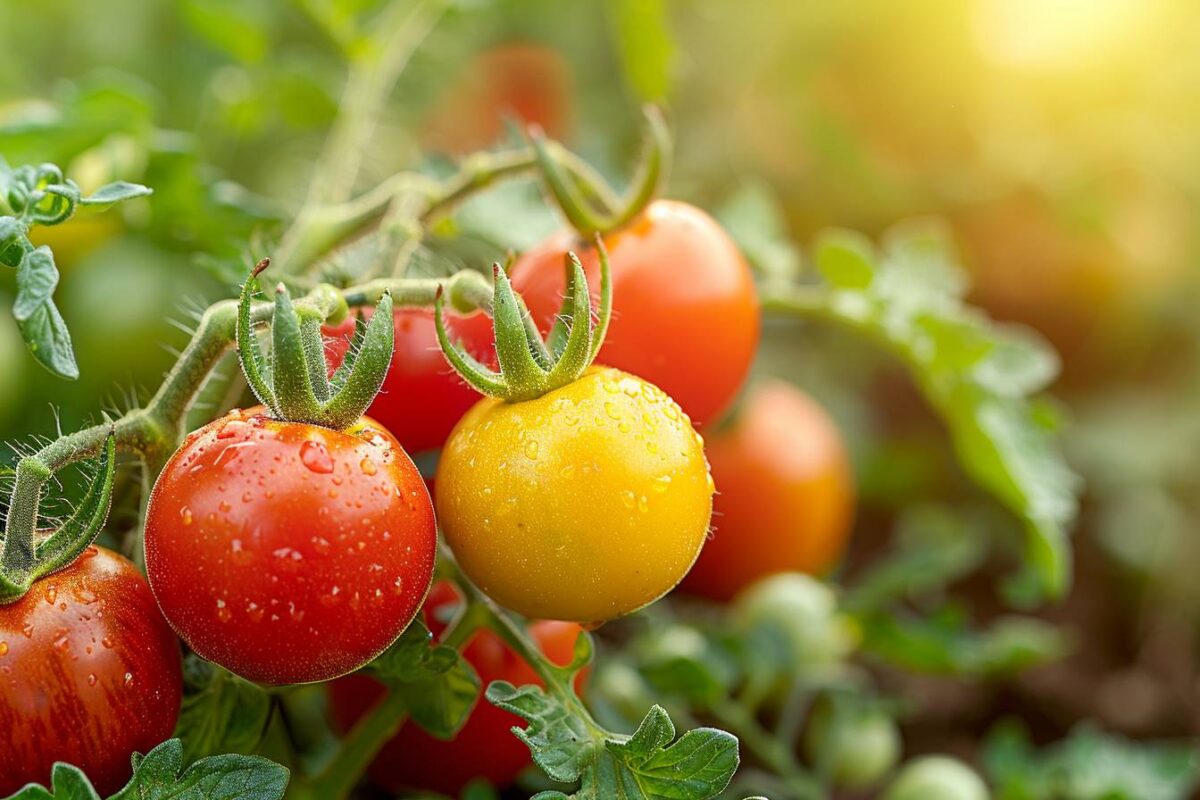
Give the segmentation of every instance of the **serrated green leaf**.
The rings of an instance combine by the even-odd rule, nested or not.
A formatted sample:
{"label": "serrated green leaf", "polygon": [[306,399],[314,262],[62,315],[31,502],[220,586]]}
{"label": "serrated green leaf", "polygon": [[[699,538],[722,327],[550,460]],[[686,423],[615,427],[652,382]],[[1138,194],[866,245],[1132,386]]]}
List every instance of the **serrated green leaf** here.
{"label": "serrated green leaf", "polygon": [[42,306],[51,300],[59,279],[59,274],[49,247],[44,245],[26,253],[17,268],[17,294],[13,307],[14,317],[19,321],[26,320]]}
{"label": "serrated green leaf", "polygon": [[525,719],[529,727],[513,731],[530,749],[535,762],[553,780],[565,783],[579,782],[579,789],[570,795],[559,791],[542,792],[535,797],[546,800],[706,800],[719,794],[729,783],[738,765],[738,739],[722,731],[704,728],[688,732],[675,741],[675,729],[664,709],[654,705],[633,736],[619,736],[598,728],[557,695],[551,695],[538,686],[529,685],[518,688],[500,680],[488,686],[488,701]]}
{"label": "serrated green leaf", "polygon": [[246,681],[190,653],[184,664],[185,694],[175,734],[184,742],[183,758],[188,761],[221,753],[247,753],[252,751],[261,739],[271,713],[270,695],[257,685]]}
{"label": "serrated green leaf", "polygon": [[79,204],[87,206],[96,206],[107,205],[134,198],[152,194],[152,190],[147,186],[121,181],[117,181],[104,186],[89,196],[80,198]]}
{"label": "serrated green leaf", "polygon": [[454,648],[439,645],[431,647],[432,635],[420,620],[414,620],[398,641],[369,665],[368,671],[389,685],[390,691],[404,696],[406,708],[411,719],[432,735],[445,739],[451,738],[461,727],[480,696],[480,681],[473,668]]}
{"label": "serrated green leaf", "polygon": [[716,216],[754,267],[768,278],[791,278],[798,273],[801,261],[800,251],[787,236],[787,226],[782,207],[764,181],[747,181],[717,209]]}
{"label": "serrated green leaf", "polygon": [[52,300],[48,300],[36,309],[25,320],[18,320],[18,326],[29,350],[36,360],[56,375],[71,380],[78,378],[79,372],[75,359],[70,335],[64,320]]}
{"label": "serrated green leaf", "polygon": [[[134,773],[128,784],[108,800],[281,800],[288,784],[289,774],[287,769],[264,758],[238,755],[213,756],[199,760],[181,773],[183,762],[183,748],[179,739],[173,739],[161,744],[143,757],[133,756]],[[25,787],[7,800],[100,800],[90,782],[77,767],[59,763],[54,766],[51,791],[36,785]]]}
{"label": "serrated green leaf", "polygon": [[997,324],[961,301],[965,281],[939,226],[913,223],[888,234],[883,252],[877,254],[864,237],[840,230],[819,237],[814,260],[830,291],[803,298],[805,309],[863,333],[889,349],[905,363],[913,379],[946,425],[964,472],[1023,521],[1026,533],[1024,572],[1010,587],[1016,599],[1029,604],[1044,596],[1061,596],[1071,581],[1067,528],[1077,512],[1078,479],[1066,464],[1039,405],[1029,394],[1044,388],[1057,373],[1057,359],[1039,337],[1024,330]]}

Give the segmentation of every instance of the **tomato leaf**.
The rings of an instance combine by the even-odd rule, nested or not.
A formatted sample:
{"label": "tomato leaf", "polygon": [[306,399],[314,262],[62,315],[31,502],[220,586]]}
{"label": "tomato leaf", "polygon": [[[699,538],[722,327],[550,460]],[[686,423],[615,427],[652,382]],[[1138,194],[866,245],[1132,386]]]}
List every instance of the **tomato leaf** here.
{"label": "tomato leaf", "polygon": [[[281,800],[287,786],[289,774],[287,769],[264,758],[238,755],[223,755],[203,758],[184,770],[183,747],[179,739],[173,739],[159,745],[143,757],[133,756],[134,774],[129,783],[109,800]],[[99,796],[82,771],[75,767],[61,763],[54,766],[51,790],[31,784],[7,800],[99,800]]]}
{"label": "tomato leaf", "polygon": [[530,749],[536,763],[553,780],[564,783],[580,782],[579,790],[571,794],[553,790],[539,793],[534,800],[600,800],[617,797],[633,800],[705,800],[719,794],[729,783],[739,763],[737,738],[723,731],[707,728],[692,730],[677,739],[674,725],[662,708],[654,705],[631,737],[607,732],[576,711],[574,703],[558,692],[549,694],[539,686],[527,685],[519,688],[499,680],[488,687],[487,697],[494,705],[518,715],[529,723],[528,728],[513,731]]}
{"label": "tomato leaf", "polygon": [[622,69],[627,82],[641,101],[660,102],[665,100],[670,89],[675,52],[675,45],[669,27],[665,0],[616,0],[609,7]]}
{"label": "tomato leaf", "polygon": [[103,206],[138,197],[146,196],[152,194],[152,189],[143,185],[121,181],[117,181],[103,186],[94,193],[88,196],[79,199],[78,204],[88,206]]}
{"label": "tomato leaf", "polygon": [[371,663],[367,670],[388,684],[392,691],[403,695],[410,718],[433,736],[450,739],[462,726],[479,697],[480,681],[473,668],[454,648],[441,645],[430,646],[433,636],[420,620],[414,620],[396,643]]}
{"label": "tomato leaf", "polygon": [[1026,531],[1023,572],[1009,586],[1013,599],[1028,604],[1047,596],[1060,597],[1070,584],[1068,528],[1077,513],[1078,479],[1064,461],[1055,437],[1055,417],[1049,404],[1036,396],[1057,375],[1058,363],[1052,349],[1030,330],[996,323],[964,302],[965,276],[955,261],[946,233],[936,225],[912,223],[890,231],[881,250],[859,234],[836,230],[819,238],[814,259],[825,285],[819,287],[772,285],[765,300],[768,308],[819,317],[867,335],[903,361],[916,384],[945,423],[964,472],[1023,522]]}
{"label": "tomato leaf", "polygon": [[49,247],[44,245],[26,253],[17,268],[17,295],[13,307],[14,317],[19,321],[26,320],[40,307],[50,300],[59,280],[59,274]]}
{"label": "tomato leaf", "polygon": [[65,323],[53,300],[48,299],[36,308],[24,319],[18,320],[18,327],[29,350],[36,360],[53,373],[61,377],[72,380],[78,378],[79,370],[76,362],[70,334]]}
{"label": "tomato leaf", "polygon": [[260,741],[269,720],[271,709],[270,695],[257,685],[242,679],[194,655],[189,655],[184,662],[185,693],[175,734],[184,742],[184,759],[188,761],[221,753],[244,753],[252,751]]}

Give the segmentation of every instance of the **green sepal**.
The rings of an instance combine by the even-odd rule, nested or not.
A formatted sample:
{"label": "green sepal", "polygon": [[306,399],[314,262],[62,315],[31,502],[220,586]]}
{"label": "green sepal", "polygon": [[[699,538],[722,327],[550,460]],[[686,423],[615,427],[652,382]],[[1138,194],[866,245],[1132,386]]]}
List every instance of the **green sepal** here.
{"label": "green sepal", "polygon": [[645,127],[645,145],[638,171],[631,183],[631,188],[614,213],[600,208],[589,198],[613,193],[608,186],[582,189],[561,165],[555,155],[553,145],[536,126],[529,129],[529,135],[538,163],[545,187],[571,226],[582,236],[587,237],[611,232],[628,224],[653,200],[664,184],[672,150],[670,133],[659,109],[651,104],[644,107]]}
{"label": "green sepal", "polygon": [[[379,392],[391,361],[394,345],[393,300],[386,292],[378,303],[371,321],[365,325],[357,324],[354,339],[343,363],[331,379],[327,373],[321,329],[325,314],[313,306],[295,306],[285,285],[279,284],[275,290],[270,359],[264,357],[253,329],[251,305],[257,285],[257,276],[270,265],[269,259],[264,259],[256,266],[241,292],[236,336],[238,353],[247,382],[255,395],[277,419],[312,424],[339,430],[349,427],[361,417]],[[330,287],[328,302],[319,305],[335,312],[346,304],[340,295]]]}
{"label": "green sepal", "polygon": [[[69,566],[93,543],[107,519],[111,504],[114,481],[116,453],[115,435],[110,432],[103,449],[97,471],[84,496],[72,514],[62,525],[40,544],[34,543],[40,498],[40,491],[31,497],[14,498],[14,503],[30,504],[21,514],[9,509],[10,526],[23,525],[27,530],[19,531],[12,526],[5,533],[3,559],[0,565],[0,604],[12,603],[20,599],[38,579]],[[35,469],[41,465],[26,465]]]}
{"label": "green sepal", "polygon": [[464,380],[481,392],[513,403],[537,398],[577,380],[591,364],[602,346],[611,316],[612,290],[609,259],[604,245],[597,235],[601,277],[600,306],[596,321],[592,320],[592,301],[583,267],[575,255],[569,253],[567,290],[562,309],[547,338],[543,340],[526,307],[514,290],[504,268],[495,263],[492,307],[497,359],[501,370],[491,370],[450,340],[444,317],[444,301],[440,289],[435,302],[435,321],[439,343],[448,361]]}

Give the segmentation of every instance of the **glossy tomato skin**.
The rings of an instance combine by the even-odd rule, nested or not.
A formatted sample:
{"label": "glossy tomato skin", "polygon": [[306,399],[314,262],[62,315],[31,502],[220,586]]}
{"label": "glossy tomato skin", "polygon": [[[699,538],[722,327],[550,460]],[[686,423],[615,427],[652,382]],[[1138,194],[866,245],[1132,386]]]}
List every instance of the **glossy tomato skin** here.
{"label": "glossy tomato skin", "polygon": [[[437,739],[409,722],[384,746],[370,768],[370,777],[379,787],[396,794],[412,789],[434,791],[456,796],[469,781],[482,778],[499,787],[508,786],[531,761],[529,749],[511,734],[512,727],[524,724],[517,716],[497,708],[481,697],[460,732],[450,741]],[[472,636],[462,653],[477,671],[484,690],[491,681],[502,680],[518,685],[542,683],[533,670],[495,634],[484,629]],[[329,684],[331,711],[338,727],[345,732],[386,692],[382,684],[365,675],[350,675]],[[529,633],[547,657],[562,666],[570,662],[581,627],[572,623],[540,621],[530,624]],[[438,637],[460,601],[451,583],[436,583],[424,608],[429,628]]]}
{"label": "glossy tomato skin", "polygon": [[[432,310],[420,308],[397,308],[394,312],[395,346],[392,361],[380,392],[367,413],[390,431],[407,451],[414,453],[441,447],[458,421],[482,396],[458,376],[445,360],[438,345]],[[468,315],[446,314],[448,332],[472,355],[485,364],[494,363],[494,347],[491,320],[482,311]],[[326,355],[331,371],[342,363],[354,330],[354,319],[349,319],[341,325],[326,330]]]}
{"label": "glossy tomato skin", "polygon": [[0,606],[0,730],[4,730],[4,746],[0,748],[0,796],[8,796],[30,781],[49,786],[52,764],[58,760],[76,765],[87,774],[102,797],[118,791],[130,777],[132,752],[146,753],[171,735],[179,714],[182,692],[180,646],[158,609],[146,581],[128,560],[104,548],[91,547],[72,565],[37,582],[26,596],[13,604]]}
{"label": "glossy tomato skin", "polygon": [[435,523],[427,489],[412,462],[385,429],[366,417],[346,432],[273,420],[259,410],[233,412],[190,435],[164,469],[151,495],[146,522],[146,565],[151,587],[171,626],[199,655],[249,680],[275,685],[328,680],[360,667],[391,644],[414,617],[430,586],[436,547]]}
{"label": "glossy tomato skin", "polygon": [[611,368],[590,368],[579,380],[534,400],[512,403],[485,397],[456,426],[439,460],[436,487],[437,512],[445,538],[469,578],[496,601],[531,618],[592,622],[615,618],[653,602],[675,586],[693,563],[705,537],[711,513],[712,486],[700,438],[676,403],[651,383]]}
{"label": "glossy tomato skin", "polygon": [[[636,221],[604,239],[610,258],[614,307],[611,323],[597,361],[645,378],[675,399],[700,427],[716,420],[729,406],[746,377],[759,341],[760,310],[753,279],[747,264],[729,235],[706,212],[685,203],[660,199],[651,203]],[[515,288],[523,296],[544,332],[559,311],[565,285],[564,257],[568,250],[576,252],[583,262],[591,289],[598,303],[599,271],[596,249],[563,232],[520,257],[510,274]]]}
{"label": "glossy tomato skin", "polygon": [[810,396],[783,381],[773,380],[753,387],[731,425],[712,433],[705,447],[718,493],[714,501],[714,531],[682,586],[687,592],[727,602],[744,587],[769,574],[792,571],[820,574],[829,569],[842,555],[852,523],[855,490],[851,467],[841,435],[832,419]]}

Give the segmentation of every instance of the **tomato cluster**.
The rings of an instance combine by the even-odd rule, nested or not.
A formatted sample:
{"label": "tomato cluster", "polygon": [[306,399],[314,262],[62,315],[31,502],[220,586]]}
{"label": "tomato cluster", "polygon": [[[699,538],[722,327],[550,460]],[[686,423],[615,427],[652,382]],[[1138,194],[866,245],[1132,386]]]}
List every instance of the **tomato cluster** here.
{"label": "tomato cluster", "polygon": [[[52,760],[77,762],[106,790],[128,777],[128,753],[147,750],[170,734],[181,697],[179,638],[198,655],[252,681],[274,685],[329,681],[332,715],[347,730],[387,689],[370,677],[351,675],[395,642],[420,609],[437,636],[461,601],[449,582],[432,586],[439,525],[462,573],[493,601],[534,620],[528,632],[550,660],[566,664],[581,626],[630,614],[677,587],[724,602],[772,572],[823,572],[839,558],[849,525],[853,491],[848,462],[835,426],[811,399],[782,383],[762,384],[705,443],[693,426],[715,424],[732,407],[758,347],[759,308],[750,270],[727,234],[705,212],[680,202],[654,201],[628,225],[583,248],[566,234],[552,238],[514,263],[511,279],[497,266],[492,316],[448,314],[442,309],[382,308],[366,326],[334,325],[294,346],[277,334],[268,370],[249,331],[250,283],[243,292],[238,343],[248,381],[265,406],[232,412],[190,434],[164,467],[148,501],[145,529],[146,582],[120,557],[97,549],[0,612],[0,724],[24,734],[0,754],[0,792],[46,777]],[[436,740],[410,722],[383,748],[370,773],[383,788],[456,792],[474,777],[506,785],[530,762],[526,747],[506,733],[517,718],[482,701],[453,741]],[[462,651],[484,682],[537,683],[536,673],[488,629],[472,633]],[[433,498],[406,451],[440,450]],[[273,327],[309,336],[286,295],[277,295]],[[72,738],[43,739],[55,719],[83,719]],[[354,377],[362,351],[383,358],[374,377]],[[738,612],[756,625],[757,594],[749,593]],[[348,418],[339,391],[360,403]],[[802,585],[788,595],[824,599]]]}

